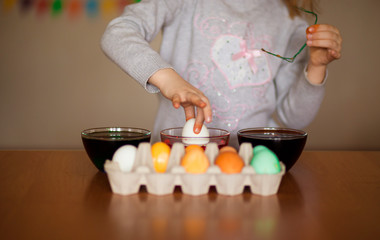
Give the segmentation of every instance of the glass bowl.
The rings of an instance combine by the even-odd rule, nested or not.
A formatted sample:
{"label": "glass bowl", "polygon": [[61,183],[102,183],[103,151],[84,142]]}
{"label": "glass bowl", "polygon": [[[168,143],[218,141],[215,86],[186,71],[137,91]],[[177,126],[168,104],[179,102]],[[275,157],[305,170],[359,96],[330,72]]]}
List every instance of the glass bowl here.
{"label": "glass bowl", "polygon": [[120,147],[127,144],[137,146],[142,142],[150,142],[151,136],[151,131],[142,128],[128,127],[104,127],[102,128],[93,128],[84,130],[81,132],[81,136],[84,147],[90,159],[97,169],[104,172],[104,164],[107,159],[112,160],[113,155],[116,150]]}
{"label": "glass bowl", "polygon": [[202,143],[196,145],[201,145],[203,148],[208,143],[212,142],[217,143],[218,147],[220,148],[224,146],[228,145],[230,134],[227,130],[220,129],[216,128],[208,128],[209,136],[210,137],[182,137],[182,133],[183,127],[179,127],[175,128],[171,128],[163,130],[160,133],[161,141],[167,144],[171,147],[173,144],[177,142],[184,143],[185,146],[190,144],[187,142],[194,142],[198,141]]}
{"label": "glass bowl", "polygon": [[290,170],[299,158],[305,146],[308,134],[304,131],[295,129],[287,128],[271,128],[263,127],[261,128],[249,128],[238,130],[237,135],[239,144],[242,144],[243,142],[247,142],[251,143],[253,147],[259,145],[263,145],[271,149],[286,166],[286,171]]}

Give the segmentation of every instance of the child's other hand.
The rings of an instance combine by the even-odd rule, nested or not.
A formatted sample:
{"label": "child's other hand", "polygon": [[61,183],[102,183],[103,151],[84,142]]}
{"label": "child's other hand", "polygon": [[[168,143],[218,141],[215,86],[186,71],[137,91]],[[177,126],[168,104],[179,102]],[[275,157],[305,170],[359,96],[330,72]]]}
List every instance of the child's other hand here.
{"label": "child's other hand", "polygon": [[[208,99],[200,90],[196,88],[186,81],[178,74],[174,70],[170,69],[162,69],[153,74],[149,81],[150,83],[158,87],[163,95],[163,96],[172,101],[173,106],[177,109],[181,106],[184,108],[186,120],[193,118],[196,118],[195,124],[193,129],[195,133],[199,133],[205,120],[208,123],[212,121],[212,112],[210,104]],[[195,116],[195,110],[197,114]]]}
{"label": "child's other hand", "polygon": [[310,53],[309,66],[317,66],[315,67],[325,66],[334,60],[341,58],[342,39],[341,35],[338,29],[332,25],[322,24],[317,24],[309,27],[306,32],[307,44],[310,48]]}

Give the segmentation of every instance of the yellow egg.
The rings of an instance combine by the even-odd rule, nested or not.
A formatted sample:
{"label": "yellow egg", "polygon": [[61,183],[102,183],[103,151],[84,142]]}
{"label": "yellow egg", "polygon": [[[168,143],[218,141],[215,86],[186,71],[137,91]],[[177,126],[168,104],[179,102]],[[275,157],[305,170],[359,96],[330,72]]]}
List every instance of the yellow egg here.
{"label": "yellow egg", "polygon": [[154,168],[156,172],[160,173],[164,173],[166,170],[168,164],[170,153],[170,148],[166,143],[162,142],[157,142],[153,144],[151,148],[151,153],[153,161]]}

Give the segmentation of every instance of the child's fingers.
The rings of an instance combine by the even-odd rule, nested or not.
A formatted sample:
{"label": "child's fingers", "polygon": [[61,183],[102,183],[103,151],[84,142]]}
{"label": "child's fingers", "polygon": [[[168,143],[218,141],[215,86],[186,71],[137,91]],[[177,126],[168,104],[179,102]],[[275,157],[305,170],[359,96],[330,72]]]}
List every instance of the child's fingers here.
{"label": "child's fingers", "polygon": [[[200,132],[204,121],[206,120],[206,122],[211,122],[212,116],[212,114],[211,107],[207,98],[202,94],[198,95],[200,94],[191,93],[190,95],[189,93],[189,101],[192,106],[196,107],[197,113],[194,127],[193,131],[196,133]],[[186,117],[187,120],[189,115],[190,116],[194,116],[194,108],[192,108],[192,112],[188,113]]]}
{"label": "child's fingers", "polygon": [[340,44],[336,41],[330,40],[326,40],[322,39],[324,40],[307,40],[307,45],[310,47],[316,47],[329,49],[338,52],[340,52],[341,48]]}
{"label": "child's fingers", "polygon": [[197,115],[195,121],[194,127],[193,129],[194,133],[197,133],[198,134],[201,130],[204,120],[204,114],[202,109],[201,108],[197,108]]}
{"label": "child's fingers", "polygon": [[212,118],[212,112],[211,107],[207,98],[203,94],[201,95],[194,95],[192,101],[196,107],[197,111],[196,119],[194,127],[194,131],[195,133],[199,133],[202,127],[204,121],[208,122],[207,123],[211,122]]}
{"label": "child's fingers", "polygon": [[319,32],[311,33],[307,34],[307,39],[310,40],[320,40],[324,39],[329,40],[327,39],[333,40],[337,42],[340,42],[341,40],[340,36],[334,32],[328,31],[317,31]]}
{"label": "child's fingers", "polygon": [[200,108],[204,108],[206,105],[206,103],[198,96],[194,94],[193,93],[193,98],[191,102],[195,104],[194,105]]}
{"label": "child's fingers", "polygon": [[[186,121],[192,118],[196,118],[196,122],[193,129],[195,133],[199,133],[205,120],[208,123],[212,121],[212,112],[210,104],[208,98],[201,92],[197,90],[191,90],[184,93],[177,93],[172,96],[172,104],[177,110],[181,105],[184,109]],[[197,115],[195,115],[195,107],[197,112]]]}
{"label": "child's fingers", "polygon": [[314,39],[312,40],[307,40],[307,45],[310,47],[315,47],[326,48],[338,51],[340,51],[340,44],[336,41],[329,39]]}
{"label": "child's fingers", "polygon": [[186,105],[188,106],[183,106],[185,114],[186,121],[190,119],[195,118],[195,113],[194,106],[192,105]]}
{"label": "child's fingers", "polygon": [[[310,26],[307,30],[307,42],[310,47],[323,47],[331,49],[338,52],[341,51],[342,39],[341,35],[338,29],[335,27],[331,25],[325,24],[318,24]],[[330,41],[332,42],[327,42]]]}
{"label": "child's fingers", "polygon": [[[202,122],[204,121],[204,117],[205,115],[209,118],[210,118],[211,112],[209,103],[207,98],[205,97],[199,96],[198,94],[194,93],[187,93],[183,99],[181,99],[179,95],[174,95],[172,100],[173,104],[173,106],[177,106],[178,104],[182,105],[185,111],[186,120],[190,119],[195,117],[195,108],[202,110]],[[204,114],[203,109],[205,109],[205,113],[206,114]]]}
{"label": "child's fingers", "polygon": [[203,117],[203,121],[207,121],[205,122],[210,123],[212,120],[212,113],[211,106],[207,97],[202,94],[198,95],[196,96],[198,96],[201,103],[202,104],[197,104],[197,106],[202,113]]}
{"label": "child's fingers", "polygon": [[178,94],[174,94],[172,98],[172,103],[173,107],[177,109],[181,106],[181,102],[180,97]]}
{"label": "child's fingers", "polygon": [[338,35],[340,35],[340,33],[339,29],[332,25],[326,24],[316,24],[308,27],[306,31],[308,35],[308,33],[313,33],[317,32],[330,31],[336,33]]}
{"label": "child's fingers", "polygon": [[334,32],[328,31],[317,31],[319,32],[311,33],[307,34],[307,40],[315,41],[316,40],[330,40],[335,42],[337,46],[341,46],[342,44],[342,40],[341,36]]}
{"label": "child's fingers", "polygon": [[206,102],[206,106],[202,109],[204,114],[204,118],[206,122],[206,123],[210,123],[212,120],[212,111],[211,106],[207,98],[206,100],[203,100]]}
{"label": "child's fingers", "polygon": [[339,59],[341,57],[341,53],[333,50],[329,49],[329,54],[335,58],[335,59]]}
{"label": "child's fingers", "polygon": [[338,29],[332,25],[324,24],[317,24],[309,27],[306,32],[307,44],[311,49],[311,59],[313,59],[313,62],[319,64],[327,64],[335,59],[339,59],[341,57],[342,41],[342,37]]}

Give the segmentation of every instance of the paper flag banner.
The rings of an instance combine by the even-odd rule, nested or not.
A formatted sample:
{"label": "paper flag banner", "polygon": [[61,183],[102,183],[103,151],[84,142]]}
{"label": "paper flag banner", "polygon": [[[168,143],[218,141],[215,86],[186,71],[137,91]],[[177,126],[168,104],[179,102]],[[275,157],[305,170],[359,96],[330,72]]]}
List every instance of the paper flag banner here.
{"label": "paper flag banner", "polygon": [[62,0],[54,0],[52,4],[51,11],[52,9],[52,14],[55,15],[56,15],[60,14],[63,10],[63,5]]}
{"label": "paper flag banner", "polygon": [[67,10],[69,17],[74,18],[79,17],[80,14],[82,10],[83,9],[82,4],[80,0],[70,0],[67,5]]}
{"label": "paper flag banner", "polygon": [[12,10],[15,6],[19,7],[22,13],[29,11],[34,8],[37,15],[44,15],[50,11],[52,16],[57,16],[62,15],[63,12],[67,12],[68,17],[76,17],[82,14],[92,17],[100,15],[110,17],[115,16],[115,17],[123,11],[126,5],[136,3],[141,1],[139,0],[0,0],[0,7],[3,12],[8,12]]}
{"label": "paper flag banner", "polygon": [[3,0],[1,6],[4,11],[9,11],[13,8],[17,1],[18,0]]}
{"label": "paper flag banner", "polygon": [[26,12],[30,10],[31,9],[32,9],[34,1],[33,3],[33,0],[21,0],[20,4],[20,8],[22,12]]}
{"label": "paper flag banner", "polygon": [[49,6],[49,5],[47,0],[37,0],[36,5],[36,11],[37,15],[43,15],[48,12]]}
{"label": "paper flag banner", "polygon": [[86,7],[87,14],[91,17],[93,17],[97,15],[98,14],[98,10],[99,6],[98,5],[98,1],[94,0],[87,0]]}

